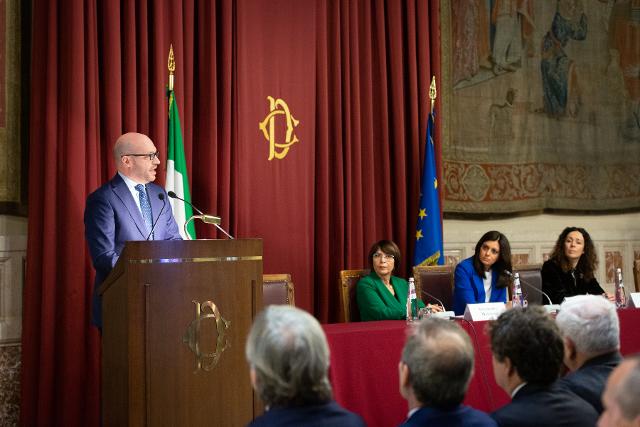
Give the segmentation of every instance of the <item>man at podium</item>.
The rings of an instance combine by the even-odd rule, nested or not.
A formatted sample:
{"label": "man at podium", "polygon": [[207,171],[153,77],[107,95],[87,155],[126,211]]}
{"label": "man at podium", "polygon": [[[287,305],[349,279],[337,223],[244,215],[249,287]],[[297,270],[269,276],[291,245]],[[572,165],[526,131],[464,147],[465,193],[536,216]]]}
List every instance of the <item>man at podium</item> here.
{"label": "man at podium", "polygon": [[132,132],[124,134],[117,139],[113,149],[113,154],[117,172],[113,178],[88,196],[84,213],[85,235],[96,274],[94,286],[92,313],[92,322],[100,329],[102,325],[100,297],[96,290],[108,275],[118,259],[126,241],[143,240],[177,240],[181,238],[166,192],[162,187],[152,183],[156,177],[156,170],[160,162],[157,149],[151,139],[146,135]]}

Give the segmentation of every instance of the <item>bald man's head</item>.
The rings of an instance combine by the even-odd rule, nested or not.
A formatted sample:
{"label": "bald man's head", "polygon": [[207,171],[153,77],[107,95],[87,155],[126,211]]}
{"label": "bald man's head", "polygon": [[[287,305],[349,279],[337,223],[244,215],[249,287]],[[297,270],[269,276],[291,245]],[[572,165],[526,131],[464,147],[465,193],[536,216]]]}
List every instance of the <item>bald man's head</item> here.
{"label": "bald man's head", "polygon": [[460,404],[464,399],[473,370],[474,358],[473,346],[467,333],[455,323],[447,320],[430,317],[422,321],[413,335],[409,337],[403,349],[400,370],[401,393],[407,398],[406,388],[411,387],[413,394],[420,404],[440,408]]}
{"label": "bald man's head", "polygon": [[138,183],[146,184],[155,180],[157,167],[160,163],[154,143],[147,135],[131,132],[122,135],[116,140],[113,150],[114,161],[119,172]]}
{"label": "bald man's head", "polygon": [[606,387],[602,397],[604,412],[602,413],[598,423],[598,427],[636,427],[640,426],[640,356],[634,356],[623,361],[611,374],[608,379]]}

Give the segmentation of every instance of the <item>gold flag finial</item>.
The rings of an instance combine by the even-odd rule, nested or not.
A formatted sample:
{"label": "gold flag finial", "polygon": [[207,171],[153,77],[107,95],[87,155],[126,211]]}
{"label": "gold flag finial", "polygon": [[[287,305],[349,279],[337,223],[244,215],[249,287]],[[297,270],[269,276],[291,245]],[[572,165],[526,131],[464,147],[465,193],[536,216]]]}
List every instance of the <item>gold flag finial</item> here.
{"label": "gold flag finial", "polygon": [[174,54],[172,45],[171,43],[168,59],[169,82],[169,90],[173,90],[174,85],[174,81],[175,63]]}
{"label": "gold flag finial", "polygon": [[437,95],[436,85],[435,76],[432,76],[432,78],[429,91],[429,97],[431,101],[431,113],[433,113],[434,106]]}

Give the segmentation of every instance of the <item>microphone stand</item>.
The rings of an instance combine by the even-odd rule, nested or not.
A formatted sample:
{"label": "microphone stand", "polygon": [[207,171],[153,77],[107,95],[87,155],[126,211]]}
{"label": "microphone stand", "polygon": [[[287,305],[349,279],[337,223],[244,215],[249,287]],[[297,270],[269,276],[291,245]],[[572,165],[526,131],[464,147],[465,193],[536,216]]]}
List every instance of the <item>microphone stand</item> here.
{"label": "microphone stand", "polygon": [[425,294],[429,297],[434,300],[439,304],[442,309],[443,312],[446,312],[444,305],[441,300],[437,298],[433,295],[423,289],[421,289],[421,293]]}
{"label": "microphone stand", "polygon": [[221,218],[213,215],[205,214],[191,203],[180,197],[173,191],[169,191],[167,195],[171,198],[177,199],[183,202],[188,204],[194,210],[199,214],[197,215],[192,215],[185,223],[183,227],[185,234],[190,241],[191,239],[190,235],[187,231],[187,225],[195,219],[199,219],[208,224],[212,224],[226,236],[230,239],[235,239],[230,234],[219,225],[221,222]]}
{"label": "microphone stand", "polygon": [[442,312],[435,312],[431,313],[431,316],[435,317],[439,317],[447,319],[452,319],[455,317],[455,313],[452,311],[446,311],[445,307],[441,300],[437,298],[433,295],[421,288],[421,292],[434,300],[436,300],[442,309]]}
{"label": "microphone stand", "polygon": [[[184,227],[185,235],[191,240],[190,234],[187,231],[188,224],[195,219],[201,219],[204,223],[213,225],[219,230],[226,236],[230,239],[235,239],[220,226],[221,218],[215,216],[203,214],[199,214],[197,215],[193,215],[185,222]],[[193,208],[198,211],[194,206]]]}
{"label": "microphone stand", "polygon": [[145,240],[148,241],[151,237],[153,234],[156,225],[166,205],[166,203],[165,198],[163,193],[158,193],[158,197],[163,203],[163,205],[160,212],[153,223],[149,234]]}
{"label": "microphone stand", "polygon": [[[543,305],[548,312],[553,312],[559,310],[559,304],[553,304],[548,294],[543,291],[527,281],[526,281],[520,277],[520,282],[525,285],[530,289],[534,290],[545,297],[548,303],[548,304]],[[504,273],[513,279],[513,273],[505,269]]]}

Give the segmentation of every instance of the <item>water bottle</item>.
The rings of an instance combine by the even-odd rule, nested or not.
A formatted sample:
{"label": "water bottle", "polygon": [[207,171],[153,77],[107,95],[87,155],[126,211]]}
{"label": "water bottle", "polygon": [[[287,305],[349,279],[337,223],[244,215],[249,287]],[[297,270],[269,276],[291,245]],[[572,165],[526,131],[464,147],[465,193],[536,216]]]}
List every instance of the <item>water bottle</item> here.
{"label": "water bottle", "polygon": [[523,299],[521,286],[520,281],[519,273],[517,272],[513,274],[513,279],[512,302],[512,308],[517,307],[521,307],[526,306]]}
{"label": "water bottle", "polygon": [[626,305],[626,298],[621,268],[616,268],[615,279],[615,302],[617,308],[624,308]]}
{"label": "water bottle", "polygon": [[407,301],[407,314],[406,318],[408,322],[412,322],[413,320],[417,319],[417,303],[415,286],[415,282],[412,276],[409,280],[409,285]]}

